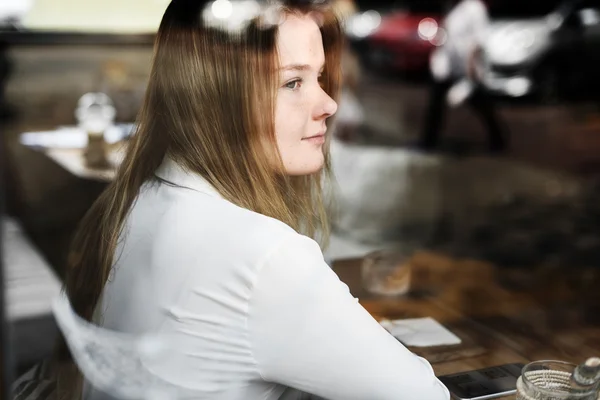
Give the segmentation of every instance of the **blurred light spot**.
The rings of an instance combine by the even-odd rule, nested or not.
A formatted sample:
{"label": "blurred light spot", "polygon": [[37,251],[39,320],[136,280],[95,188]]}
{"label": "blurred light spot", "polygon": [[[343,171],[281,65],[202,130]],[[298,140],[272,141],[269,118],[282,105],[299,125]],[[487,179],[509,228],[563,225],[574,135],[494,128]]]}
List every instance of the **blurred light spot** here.
{"label": "blurred light spot", "polygon": [[438,24],[434,19],[430,18],[424,18],[419,22],[418,27],[418,33],[420,38],[424,40],[432,40],[436,35],[438,31]]}
{"label": "blurred light spot", "polygon": [[445,44],[448,36],[446,30],[442,28],[438,28],[437,33],[430,41],[433,45],[437,46],[441,46]]}
{"label": "blurred light spot", "polygon": [[579,18],[583,26],[592,26],[598,24],[600,21],[600,13],[598,10],[591,8],[588,8],[580,10],[579,14]]}
{"label": "blurred light spot", "polygon": [[282,18],[282,16],[279,8],[274,6],[270,6],[265,9],[262,14],[261,23],[262,21],[261,27],[268,28],[279,24]]}
{"label": "blurred light spot", "polygon": [[215,0],[212,4],[211,8],[212,14],[218,19],[227,19],[232,15],[233,7],[229,0]]}
{"label": "blurred light spot", "polygon": [[377,11],[373,10],[369,10],[357,16],[351,20],[349,28],[351,33],[357,37],[365,37],[369,35],[378,28],[381,23],[381,15]]}

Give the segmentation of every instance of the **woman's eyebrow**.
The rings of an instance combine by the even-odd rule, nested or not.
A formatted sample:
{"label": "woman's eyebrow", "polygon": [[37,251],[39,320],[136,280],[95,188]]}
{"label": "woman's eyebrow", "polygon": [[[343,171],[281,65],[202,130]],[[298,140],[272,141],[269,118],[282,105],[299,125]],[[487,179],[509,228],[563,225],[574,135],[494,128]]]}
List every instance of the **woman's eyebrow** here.
{"label": "woman's eyebrow", "polygon": [[[308,64],[289,64],[291,65],[284,66],[280,68],[280,70],[287,71],[309,71],[313,68]],[[320,69],[321,72],[324,68],[324,65],[322,65]]]}
{"label": "woman's eyebrow", "polygon": [[290,70],[295,71],[306,71],[311,69],[310,65],[306,64],[290,64],[279,69],[286,71]]}

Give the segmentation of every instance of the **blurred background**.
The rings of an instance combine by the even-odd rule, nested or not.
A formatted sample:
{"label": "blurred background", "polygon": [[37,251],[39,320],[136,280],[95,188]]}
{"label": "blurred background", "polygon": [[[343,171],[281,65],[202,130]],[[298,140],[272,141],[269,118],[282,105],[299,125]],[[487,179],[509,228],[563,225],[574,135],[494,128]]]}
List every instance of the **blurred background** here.
{"label": "blurred background", "polygon": [[[508,140],[506,146],[493,154],[488,151],[486,127],[466,101],[448,104],[436,147],[430,150],[419,145],[426,119],[437,118],[427,113],[434,80],[430,68],[430,56],[449,41],[443,22],[454,3],[440,0],[336,0],[348,41],[344,59],[345,88],[340,101],[339,119],[331,134],[336,207],[331,212],[334,235],[325,256],[330,260],[357,257],[382,247],[405,243],[448,256],[475,260],[528,273],[565,269],[599,270],[600,252],[600,2],[571,0],[485,0],[490,21],[477,56],[478,86],[495,111]],[[0,122],[2,146],[2,190],[6,196],[6,215],[2,217],[8,316],[12,329],[14,359],[20,372],[50,354],[56,329],[50,314],[49,299],[57,293],[64,270],[68,245],[77,223],[110,180],[144,94],[152,53],[153,36],[168,0],[0,0]],[[86,138],[75,112],[84,93],[105,92],[117,112],[105,135],[107,164],[99,166],[85,161]],[[254,0],[216,0],[210,9],[215,19],[237,19],[258,3]]]}

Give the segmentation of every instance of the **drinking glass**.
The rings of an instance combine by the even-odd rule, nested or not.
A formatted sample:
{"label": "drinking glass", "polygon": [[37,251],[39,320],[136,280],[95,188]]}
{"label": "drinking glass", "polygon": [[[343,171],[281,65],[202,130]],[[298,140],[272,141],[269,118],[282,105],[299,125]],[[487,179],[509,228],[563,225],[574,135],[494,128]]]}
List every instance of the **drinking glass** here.
{"label": "drinking glass", "polygon": [[370,292],[377,295],[396,296],[407,294],[410,290],[411,272],[410,260],[414,252],[407,248],[394,248],[375,251],[365,256],[362,265],[362,278],[363,286]]}

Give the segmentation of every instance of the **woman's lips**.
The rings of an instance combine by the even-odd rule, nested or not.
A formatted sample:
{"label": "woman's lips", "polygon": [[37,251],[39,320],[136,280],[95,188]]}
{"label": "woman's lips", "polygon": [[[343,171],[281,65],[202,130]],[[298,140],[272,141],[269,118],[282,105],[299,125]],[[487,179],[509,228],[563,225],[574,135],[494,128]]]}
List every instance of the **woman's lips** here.
{"label": "woman's lips", "polygon": [[324,143],[325,139],[325,132],[322,132],[315,135],[301,139],[304,141],[308,141],[312,143]]}
{"label": "woman's lips", "polygon": [[325,141],[325,136],[324,134],[314,135],[316,136],[307,137],[302,139],[303,141],[307,141],[316,144],[323,144]]}

